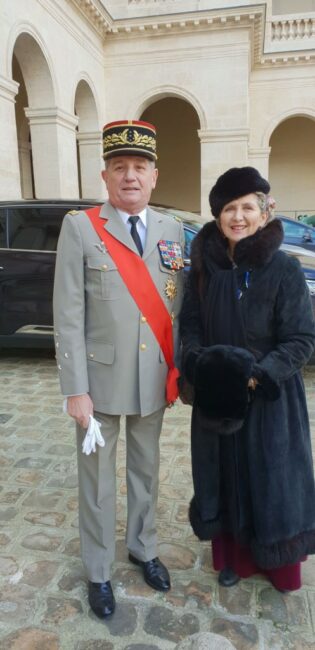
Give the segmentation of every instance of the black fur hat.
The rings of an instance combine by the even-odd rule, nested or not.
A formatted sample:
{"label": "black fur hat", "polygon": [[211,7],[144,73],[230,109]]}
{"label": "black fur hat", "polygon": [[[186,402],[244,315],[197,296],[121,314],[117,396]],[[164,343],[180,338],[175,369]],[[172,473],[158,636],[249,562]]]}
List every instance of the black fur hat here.
{"label": "black fur hat", "polygon": [[218,178],[215,184],[212,188],[209,195],[209,201],[212,213],[214,217],[218,218],[224,206],[231,201],[245,195],[256,192],[261,192],[268,194],[270,190],[270,186],[267,180],[263,178],[255,168],[248,166],[239,168],[235,167],[228,170]]}

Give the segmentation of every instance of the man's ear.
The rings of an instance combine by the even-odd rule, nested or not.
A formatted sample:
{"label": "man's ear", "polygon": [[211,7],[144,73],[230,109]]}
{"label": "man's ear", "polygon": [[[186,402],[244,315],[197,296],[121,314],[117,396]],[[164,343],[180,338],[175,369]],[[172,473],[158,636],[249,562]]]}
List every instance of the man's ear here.
{"label": "man's ear", "polygon": [[153,190],[156,186],[157,181],[158,177],[158,169],[156,168],[154,168],[153,173],[152,184],[152,188]]}
{"label": "man's ear", "polygon": [[107,170],[105,169],[101,171],[101,174],[102,178],[105,182],[106,184],[107,176]]}

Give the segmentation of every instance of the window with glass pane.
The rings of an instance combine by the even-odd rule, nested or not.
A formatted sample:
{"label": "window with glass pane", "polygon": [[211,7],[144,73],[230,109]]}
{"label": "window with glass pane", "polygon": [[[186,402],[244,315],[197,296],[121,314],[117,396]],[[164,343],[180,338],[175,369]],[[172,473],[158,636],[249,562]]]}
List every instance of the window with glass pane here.
{"label": "window with glass pane", "polygon": [[62,219],[66,211],[66,208],[46,206],[39,207],[28,206],[30,207],[21,207],[11,208],[9,218],[10,224],[9,228],[10,240],[10,247],[16,249],[54,251],[56,250]]}
{"label": "window with glass pane", "polygon": [[2,248],[6,247],[6,227],[5,210],[1,209],[0,210],[0,248]]}

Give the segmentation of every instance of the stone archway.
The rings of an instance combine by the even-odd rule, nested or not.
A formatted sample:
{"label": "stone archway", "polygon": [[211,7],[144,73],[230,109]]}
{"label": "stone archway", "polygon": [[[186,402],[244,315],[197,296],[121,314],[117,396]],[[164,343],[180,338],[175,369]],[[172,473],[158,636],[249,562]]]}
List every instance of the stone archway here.
{"label": "stone archway", "polygon": [[[95,99],[89,83],[81,78],[77,86],[75,96],[75,105],[74,109],[75,113],[78,118],[77,135],[77,154],[78,166],[79,188],[80,197],[85,198],[97,198],[101,196],[101,165],[102,143],[101,133],[99,129],[99,124]],[[99,193],[95,188],[100,188]]]}
{"label": "stone archway", "polygon": [[200,142],[198,134],[200,127],[200,120],[194,107],[184,99],[172,96],[166,96],[151,103],[143,112],[140,119],[153,123],[157,129],[158,160],[159,178],[157,186],[152,195],[152,202],[158,204],[194,212],[200,213],[200,188],[201,184],[200,159]]}
{"label": "stone archway", "polygon": [[300,214],[315,214],[315,119],[298,115],[290,117],[279,124],[274,130],[270,138],[270,144],[271,150],[269,162],[269,176],[273,193],[277,204],[277,212],[295,218]]}
{"label": "stone archway", "polygon": [[[19,83],[19,90],[16,101],[16,119],[21,180],[21,190],[23,198],[29,198],[34,196],[41,197],[46,195],[47,176],[44,172],[47,168],[49,177],[49,152],[54,145],[49,136],[47,121],[47,108],[55,105],[53,85],[47,61],[43,52],[33,36],[27,33],[22,33],[16,38],[12,59],[12,78]],[[48,194],[55,195],[49,191]]]}
{"label": "stone archway", "polygon": [[[20,90],[17,96],[17,110],[16,114],[18,139],[20,147],[20,163],[23,197],[33,195],[37,198],[76,198],[78,194],[78,177],[75,163],[76,157],[76,133],[77,117],[59,108],[57,101],[56,82],[54,78],[53,64],[46,53],[44,47],[37,34],[22,32],[16,38],[12,52],[12,69],[13,79],[20,83]],[[30,181],[32,177],[32,188]]]}
{"label": "stone archway", "polygon": [[34,179],[32,156],[32,150],[31,137],[29,123],[25,114],[25,109],[29,103],[25,83],[21,69],[15,54],[12,63],[12,74],[13,78],[19,85],[19,90],[16,97],[15,108],[16,127],[18,146],[18,153],[20,174],[21,194],[23,199],[34,198],[35,194]]}

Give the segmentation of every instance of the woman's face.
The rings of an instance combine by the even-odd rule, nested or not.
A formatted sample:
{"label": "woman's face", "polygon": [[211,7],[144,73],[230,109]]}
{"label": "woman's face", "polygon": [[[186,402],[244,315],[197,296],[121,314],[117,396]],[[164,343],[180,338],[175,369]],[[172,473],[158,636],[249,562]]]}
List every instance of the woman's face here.
{"label": "woman's face", "polygon": [[267,220],[267,212],[262,212],[258,202],[258,198],[255,192],[236,199],[225,205],[222,210],[219,217],[219,222],[222,232],[228,241],[230,251],[233,253],[236,243],[244,238],[254,234],[259,228],[264,226]]}

